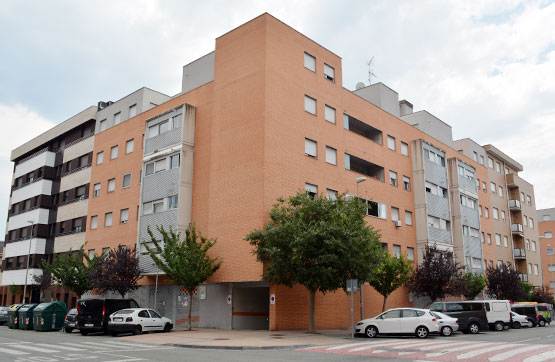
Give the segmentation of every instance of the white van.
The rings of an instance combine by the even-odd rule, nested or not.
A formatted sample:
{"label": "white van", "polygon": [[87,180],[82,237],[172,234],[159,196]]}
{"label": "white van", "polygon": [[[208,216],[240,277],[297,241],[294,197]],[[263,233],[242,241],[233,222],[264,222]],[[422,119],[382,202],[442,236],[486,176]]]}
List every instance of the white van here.
{"label": "white van", "polygon": [[488,324],[491,329],[498,331],[504,330],[505,326],[509,327],[511,324],[511,306],[509,300],[484,300],[483,302],[485,306],[486,312],[486,316],[488,320]]}

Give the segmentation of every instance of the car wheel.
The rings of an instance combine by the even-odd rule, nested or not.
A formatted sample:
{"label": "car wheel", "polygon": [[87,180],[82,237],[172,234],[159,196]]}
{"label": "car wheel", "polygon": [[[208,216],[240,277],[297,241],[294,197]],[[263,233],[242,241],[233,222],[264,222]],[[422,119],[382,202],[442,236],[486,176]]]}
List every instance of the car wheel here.
{"label": "car wheel", "polygon": [[73,328],[69,327],[65,327],[64,330],[66,333],[71,333],[73,330]]}
{"label": "car wheel", "polygon": [[513,322],[512,327],[512,328],[516,329],[520,329],[521,327],[521,326],[520,322],[517,321]]}
{"label": "car wheel", "polygon": [[171,327],[170,323],[166,323],[163,330],[165,332],[170,332],[171,328]]}
{"label": "car wheel", "polygon": [[478,323],[473,322],[469,324],[468,329],[469,333],[474,334],[478,334],[480,329]]}
{"label": "car wheel", "polygon": [[429,333],[427,328],[423,326],[418,326],[415,332],[416,337],[421,338],[427,338],[427,337]]}
{"label": "car wheel", "polygon": [[84,331],[82,330],[80,331],[81,335],[85,336],[88,335],[88,331]]}
{"label": "car wheel", "polygon": [[139,325],[135,327],[133,331],[133,335],[141,335],[142,333],[142,327]]}
{"label": "car wheel", "polygon": [[366,336],[369,338],[374,338],[378,335],[378,331],[376,327],[374,326],[368,326],[365,331]]}
{"label": "car wheel", "polygon": [[499,321],[497,322],[495,322],[494,327],[495,331],[503,331],[504,329],[504,323]]}
{"label": "car wheel", "polygon": [[441,330],[441,334],[444,336],[448,336],[452,335],[453,331],[451,327],[447,326],[444,326]]}
{"label": "car wheel", "polygon": [[542,319],[538,322],[538,324],[540,327],[544,327],[546,325],[546,321]]}

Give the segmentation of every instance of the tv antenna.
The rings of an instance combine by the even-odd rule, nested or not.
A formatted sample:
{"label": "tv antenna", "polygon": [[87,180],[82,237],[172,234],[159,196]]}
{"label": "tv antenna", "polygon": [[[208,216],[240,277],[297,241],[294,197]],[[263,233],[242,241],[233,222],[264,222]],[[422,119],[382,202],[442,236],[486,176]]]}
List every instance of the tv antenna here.
{"label": "tv antenna", "polygon": [[373,55],[372,58],[367,62],[368,68],[368,77],[369,85],[373,84],[372,83],[372,78],[374,78],[377,76],[373,73],[374,57]]}

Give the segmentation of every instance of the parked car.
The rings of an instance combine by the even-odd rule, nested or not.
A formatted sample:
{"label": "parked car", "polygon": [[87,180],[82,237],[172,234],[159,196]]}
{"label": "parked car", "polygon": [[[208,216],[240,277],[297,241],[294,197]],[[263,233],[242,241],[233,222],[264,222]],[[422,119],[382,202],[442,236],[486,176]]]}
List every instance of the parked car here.
{"label": "parked car", "polygon": [[64,321],[64,326],[63,328],[65,332],[70,333],[74,330],[72,329],[78,329],[77,320],[77,309],[73,307],[67,314]]}
{"label": "parked car", "polygon": [[127,309],[120,310],[110,315],[110,319],[108,325],[108,329],[109,333],[115,336],[121,333],[131,333],[135,335],[151,331],[160,331],[169,332],[173,327],[173,323],[169,318],[163,317],[157,312],[151,309],[139,308],[129,308]]}
{"label": "parked car", "polygon": [[87,335],[88,333],[101,332],[108,333],[108,323],[110,315],[111,314],[119,310],[130,308],[138,308],[139,306],[135,300],[131,299],[81,299],[77,301],[77,327],[82,335]]}
{"label": "parked car", "polygon": [[2,325],[6,324],[8,320],[8,316],[7,314],[9,307],[7,306],[0,306],[0,325]]}
{"label": "parked car", "polygon": [[548,304],[543,303],[531,302],[520,302],[514,303],[511,307],[512,311],[519,314],[527,316],[532,323],[534,327],[537,325],[542,327],[551,322],[552,318],[552,306]]}
{"label": "parked car", "polygon": [[528,317],[516,313],[512,311],[511,310],[512,318],[512,323],[511,327],[515,329],[518,329],[522,327],[533,327],[532,322],[529,321]]}
{"label": "parked car", "polygon": [[437,319],[438,324],[440,329],[440,334],[443,336],[450,336],[454,332],[459,330],[458,318],[453,318],[442,313],[438,312],[431,312]]}
{"label": "parked car", "polygon": [[362,320],[357,323],[355,332],[358,334],[365,334],[368,338],[373,338],[380,334],[401,334],[414,335],[419,338],[425,338],[432,333],[439,333],[439,326],[436,318],[428,309],[404,308],[395,308],[382,313],[375,317]]}
{"label": "parked car", "polygon": [[479,301],[475,302],[438,302],[434,303],[430,306],[430,310],[434,312],[440,312],[458,320],[460,330],[464,333],[478,334],[480,330],[488,330],[489,328],[488,321],[486,313],[486,309],[483,303]]}

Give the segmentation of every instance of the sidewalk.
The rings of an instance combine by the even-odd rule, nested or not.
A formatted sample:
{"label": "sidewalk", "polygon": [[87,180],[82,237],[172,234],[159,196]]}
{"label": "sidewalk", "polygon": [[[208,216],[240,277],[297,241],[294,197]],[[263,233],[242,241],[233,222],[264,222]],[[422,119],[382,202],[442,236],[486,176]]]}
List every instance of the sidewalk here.
{"label": "sidewalk", "polygon": [[122,340],[154,344],[161,344],[187,348],[202,348],[225,349],[243,350],[250,349],[284,349],[347,343],[351,341],[351,335],[350,330],[321,330],[316,334],[309,334],[305,331],[258,331],[206,329],[195,328],[193,331],[173,331],[170,333],[151,333],[135,336],[131,336],[121,337]]}

